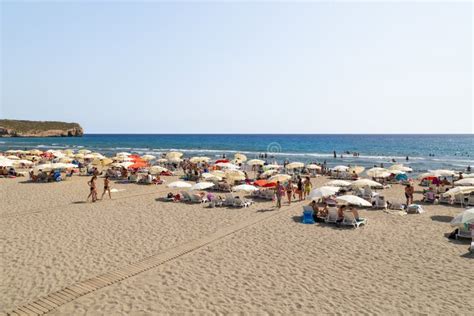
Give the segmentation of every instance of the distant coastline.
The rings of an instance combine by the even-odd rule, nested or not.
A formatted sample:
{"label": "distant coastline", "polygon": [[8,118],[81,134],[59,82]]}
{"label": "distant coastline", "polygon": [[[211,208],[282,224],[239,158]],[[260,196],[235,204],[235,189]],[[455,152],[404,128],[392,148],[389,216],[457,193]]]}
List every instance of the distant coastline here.
{"label": "distant coastline", "polygon": [[79,137],[83,136],[84,132],[83,128],[77,123],[73,123],[54,121],[35,121],[2,119],[4,120],[0,120],[0,137],[23,137],[27,138],[32,137]]}

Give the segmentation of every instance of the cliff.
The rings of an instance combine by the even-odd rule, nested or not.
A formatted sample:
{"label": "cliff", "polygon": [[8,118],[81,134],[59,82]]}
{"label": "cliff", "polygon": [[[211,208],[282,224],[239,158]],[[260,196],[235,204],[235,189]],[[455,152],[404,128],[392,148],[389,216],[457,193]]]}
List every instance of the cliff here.
{"label": "cliff", "polygon": [[0,120],[0,137],[74,137],[83,135],[83,128],[77,123],[71,123],[52,121],[37,121],[15,120],[8,120]]}

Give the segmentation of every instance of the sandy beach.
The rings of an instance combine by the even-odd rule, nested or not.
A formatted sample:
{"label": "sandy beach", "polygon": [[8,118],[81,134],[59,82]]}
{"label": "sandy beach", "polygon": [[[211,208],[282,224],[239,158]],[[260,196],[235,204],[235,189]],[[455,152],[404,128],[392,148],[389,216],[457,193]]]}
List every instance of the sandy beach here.
{"label": "sandy beach", "polygon": [[[474,280],[472,255],[467,255],[467,243],[448,240],[445,235],[453,230],[448,222],[463,210],[460,206],[424,205],[426,213],[403,216],[378,210],[362,210],[361,215],[368,219],[368,226],[357,229],[346,229],[322,224],[304,225],[300,223],[301,207],[306,201],[283,206],[282,210],[276,210],[272,202],[258,202],[248,208],[207,208],[200,204],[164,202],[160,199],[172,190],[163,185],[112,184],[114,189],[125,190],[96,203],[83,203],[88,193],[87,177],[76,176],[60,183],[24,183],[24,178],[0,179],[2,202],[0,209],[2,249],[1,311],[7,312],[73,284],[163,253],[208,238],[207,244],[158,266],[75,299],[53,311],[53,315],[156,314],[230,314],[448,314],[469,315],[474,308],[470,287]],[[396,185],[382,191],[388,200],[403,202],[403,186]],[[329,180],[325,177],[312,178],[313,186],[320,186]],[[224,237],[213,240],[208,236],[216,236],[225,231]],[[421,193],[415,193],[415,201],[421,200]],[[175,177],[166,177],[169,183]]]}

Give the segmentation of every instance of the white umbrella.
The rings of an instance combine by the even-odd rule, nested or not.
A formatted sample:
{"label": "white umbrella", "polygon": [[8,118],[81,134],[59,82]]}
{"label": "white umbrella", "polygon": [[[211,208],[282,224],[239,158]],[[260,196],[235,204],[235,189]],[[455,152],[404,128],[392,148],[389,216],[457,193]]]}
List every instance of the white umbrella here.
{"label": "white umbrella", "polygon": [[246,178],[245,173],[241,172],[243,171],[233,169],[229,169],[225,171],[225,176],[226,178],[234,181],[245,180]]}
{"label": "white umbrella", "polygon": [[321,167],[315,164],[310,164],[306,166],[307,169],[314,170],[318,170],[322,169]]}
{"label": "white umbrella", "polygon": [[13,164],[16,165],[21,165],[21,164],[29,166],[33,164],[34,163],[28,160],[16,160],[18,161],[13,161]]}
{"label": "white umbrella", "polygon": [[395,164],[391,166],[388,169],[391,171],[395,170],[399,170],[405,172],[411,172],[413,171],[412,168],[404,166],[403,164]]}
{"label": "white umbrella", "polygon": [[458,194],[469,194],[472,192],[474,192],[474,186],[457,186],[459,187],[452,188],[442,194],[442,196],[447,197],[453,197]]}
{"label": "white umbrella", "polygon": [[265,161],[258,159],[253,159],[246,162],[248,163],[246,164],[251,165],[264,165]]}
{"label": "white umbrella", "polygon": [[37,149],[32,149],[34,150],[30,150],[29,153],[33,155],[41,155],[43,152]]}
{"label": "white umbrella", "polygon": [[384,168],[380,168],[376,167],[370,169],[366,172],[368,176],[378,178],[384,178],[390,176],[391,173],[386,169]]}
{"label": "white umbrella", "polygon": [[336,202],[340,202],[339,203],[352,205],[359,206],[371,207],[372,205],[371,203],[359,197],[352,195],[345,195],[336,198]]}
{"label": "white umbrella", "polygon": [[156,159],[156,156],[148,154],[145,155],[141,157],[141,158],[148,161],[151,160],[152,160]]}
{"label": "white umbrella", "polygon": [[159,163],[164,163],[168,162],[168,159],[164,158],[161,158],[156,161]]}
{"label": "white umbrella", "polygon": [[291,176],[290,176],[286,174],[277,174],[272,176],[267,180],[270,182],[278,182],[276,181],[284,182],[289,180],[290,178],[291,180]]}
{"label": "white umbrella", "polygon": [[87,154],[91,153],[91,151],[86,149],[85,149],[78,150],[78,153],[81,154]]}
{"label": "white umbrella", "polygon": [[346,171],[348,171],[349,167],[347,166],[339,165],[333,168],[332,169],[332,170],[341,172]]}
{"label": "white umbrella", "polygon": [[405,174],[406,172],[401,170],[393,169],[389,169],[389,173],[397,175],[400,174]]}
{"label": "white umbrella", "polygon": [[213,170],[215,171],[211,171],[211,174],[215,176],[220,177],[222,178],[226,176],[225,172],[220,170]]}
{"label": "white umbrella", "polygon": [[190,158],[190,162],[195,163],[203,162],[207,162],[211,159],[208,157],[198,156],[200,157],[194,157]]}
{"label": "white umbrella", "polygon": [[279,172],[277,171],[279,170],[273,169],[269,169],[271,170],[268,170],[262,173],[261,176],[265,177],[269,177]]}
{"label": "white umbrella", "polygon": [[364,187],[368,186],[372,188],[383,188],[383,185],[377,182],[367,179],[360,179],[355,181],[350,185],[353,187]]}
{"label": "white umbrella", "polygon": [[465,178],[454,182],[455,186],[474,186],[474,178]]}
{"label": "white umbrella", "polygon": [[348,169],[348,172],[352,173],[355,172],[357,174],[361,174],[365,169],[364,167],[360,166],[353,166]]}
{"label": "white umbrella", "polygon": [[266,169],[278,169],[282,167],[283,166],[281,166],[277,164],[270,164],[263,167]]}
{"label": "white umbrella", "polygon": [[240,168],[236,165],[231,163],[221,162],[219,163],[216,164],[216,165],[222,168],[231,169],[236,169]]}
{"label": "white umbrella", "polygon": [[122,157],[120,156],[124,157],[123,156],[127,157],[131,155],[131,153],[125,152],[120,152],[115,155],[118,157]]}
{"label": "white umbrella", "polygon": [[7,159],[14,160],[20,160],[20,158],[18,156],[10,155],[6,157]]}
{"label": "white umbrella", "polygon": [[9,159],[0,159],[0,167],[12,167],[13,165],[13,161]]}
{"label": "white umbrella", "polygon": [[201,174],[201,176],[202,178],[210,181],[214,180],[221,181],[222,179],[222,177],[214,175],[215,174],[208,173],[205,173]]}
{"label": "white umbrella", "polygon": [[435,170],[430,170],[428,171],[438,176],[449,177],[450,177],[457,173],[456,172],[452,170],[439,169]]}
{"label": "white umbrella", "polygon": [[335,195],[340,189],[339,187],[323,186],[319,188],[317,188],[312,190],[308,196],[308,199],[318,199]]}
{"label": "white umbrella", "polygon": [[293,169],[302,168],[304,167],[304,163],[300,162],[293,162],[286,165],[287,170],[288,169]]}
{"label": "white umbrella", "polygon": [[168,161],[172,163],[178,163],[182,161],[183,159],[176,157],[170,157],[172,158],[168,158]]}
{"label": "white umbrella", "polygon": [[463,174],[463,177],[466,178],[474,178],[474,173],[470,173],[472,174]]}
{"label": "white umbrella", "polygon": [[232,188],[234,192],[235,191],[244,191],[249,192],[256,191],[259,189],[255,187],[256,186],[245,184],[241,184],[243,185],[239,185]]}
{"label": "white umbrella", "polygon": [[474,208],[471,208],[464,211],[460,214],[459,214],[450,222],[451,226],[462,226],[465,224],[474,224]]}
{"label": "white umbrella", "polygon": [[167,153],[166,154],[166,158],[171,159],[180,158],[184,155],[183,154],[182,152],[172,151]]}
{"label": "white umbrella", "polygon": [[169,169],[159,166],[153,166],[149,168],[149,172],[152,174],[158,174],[162,172],[167,172],[168,170]]}
{"label": "white umbrella", "polygon": [[191,188],[192,186],[192,184],[186,182],[180,181],[176,181],[169,183],[167,186],[170,188]]}
{"label": "white umbrella", "polygon": [[122,167],[127,168],[135,163],[131,162],[132,161],[123,161],[125,162],[116,163],[112,163],[111,166],[116,167]]}
{"label": "white umbrella", "polygon": [[247,161],[247,159],[246,155],[240,153],[236,153],[234,156],[235,159],[240,161],[243,162]]}
{"label": "white umbrella", "polygon": [[325,184],[326,186],[341,187],[347,187],[351,185],[351,182],[342,180],[332,180]]}
{"label": "white umbrella", "polygon": [[66,169],[77,168],[78,166],[74,164],[66,163],[48,163],[50,164],[45,164],[39,165],[34,168],[35,172],[39,171],[40,170],[44,171],[55,170],[62,170]]}
{"label": "white umbrella", "polygon": [[82,158],[87,159],[94,159],[97,157],[95,155],[91,154],[87,154]]}
{"label": "white umbrella", "polygon": [[190,187],[190,190],[202,190],[207,189],[214,186],[215,184],[211,182],[200,182],[195,184]]}

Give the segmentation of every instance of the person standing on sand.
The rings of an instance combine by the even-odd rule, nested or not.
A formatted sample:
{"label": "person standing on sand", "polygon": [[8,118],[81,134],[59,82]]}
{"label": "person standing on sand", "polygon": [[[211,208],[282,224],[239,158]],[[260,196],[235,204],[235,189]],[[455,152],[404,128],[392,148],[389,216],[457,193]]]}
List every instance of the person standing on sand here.
{"label": "person standing on sand", "polygon": [[293,185],[292,180],[289,180],[286,187],[286,191],[288,199],[288,204],[291,205],[291,198],[293,194]]}
{"label": "person standing on sand", "polygon": [[109,197],[111,200],[111,196],[110,183],[109,177],[107,174],[104,179],[104,189],[103,193],[101,197],[101,201],[103,199],[104,195],[108,192]]}
{"label": "person standing on sand", "polygon": [[306,199],[307,195],[308,197],[312,188],[312,186],[311,181],[309,175],[308,177],[307,175],[306,180],[304,183],[304,190],[303,199]]}
{"label": "person standing on sand", "polygon": [[275,186],[275,191],[277,202],[277,208],[281,208],[281,200],[284,193],[284,189],[280,182],[281,181],[277,181],[276,188]]}
{"label": "person standing on sand", "polygon": [[90,188],[90,193],[87,198],[86,201],[88,201],[91,196],[92,198],[92,202],[96,202],[97,198],[97,191],[96,184],[97,176],[94,175],[90,181],[89,180],[88,184]]}
{"label": "person standing on sand", "polygon": [[414,189],[412,185],[411,184],[407,184],[407,186],[405,188],[405,196],[407,200],[406,202],[407,206],[413,203],[413,199]]}

